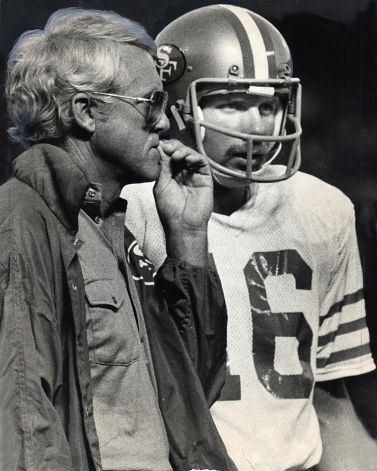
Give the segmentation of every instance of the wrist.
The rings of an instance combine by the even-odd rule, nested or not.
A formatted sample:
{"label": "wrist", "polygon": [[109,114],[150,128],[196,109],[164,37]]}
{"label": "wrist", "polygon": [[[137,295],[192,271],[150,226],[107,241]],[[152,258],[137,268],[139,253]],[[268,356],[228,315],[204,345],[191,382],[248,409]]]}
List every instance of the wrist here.
{"label": "wrist", "polygon": [[171,227],[165,231],[167,254],[168,256],[177,260],[186,262],[194,266],[207,266],[208,250],[208,245],[207,224],[205,227],[188,229],[181,226],[179,227]]}

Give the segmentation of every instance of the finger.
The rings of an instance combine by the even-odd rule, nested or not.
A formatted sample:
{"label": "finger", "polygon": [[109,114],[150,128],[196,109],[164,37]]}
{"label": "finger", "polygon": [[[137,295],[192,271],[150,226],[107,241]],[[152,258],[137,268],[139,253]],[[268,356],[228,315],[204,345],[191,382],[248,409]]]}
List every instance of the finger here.
{"label": "finger", "polygon": [[174,156],[172,156],[172,161],[177,161],[177,160],[182,164],[180,165],[184,168],[189,168],[196,167],[194,168],[206,167],[207,164],[204,158],[199,154],[190,154],[183,156],[183,157],[176,160]]}
{"label": "finger", "polygon": [[167,141],[166,140],[160,141],[161,146],[165,153],[171,156],[182,157],[189,154],[196,154],[196,152],[193,148],[186,146],[179,141],[175,139]]}
{"label": "finger", "polygon": [[159,145],[158,148],[161,157],[160,161],[161,169],[159,176],[156,180],[154,187],[154,191],[155,195],[162,194],[167,186],[168,186],[172,179],[171,157],[164,152],[161,145]]}
{"label": "finger", "polygon": [[161,146],[166,153],[170,155],[173,152],[179,148],[185,147],[181,142],[176,139],[171,139],[169,140],[161,140],[160,143]]}
{"label": "finger", "polygon": [[191,148],[182,144],[181,142],[175,139],[167,141],[165,140],[161,141],[161,147],[164,152],[170,155],[173,161],[186,160],[188,164],[196,164],[203,167],[206,166],[207,159]]}
{"label": "finger", "polygon": [[171,160],[171,156],[170,156],[165,152],[160,144],[157,148],[160,154],[161,162],[161,172],[163,173],[167,173],[165,172],[172,173],[170,172]]}
{"label": "finger", "polygon": [[[186,170],[193,173],[210,174],[210,170],[205,157],[186,146],[184,146],[178,141],[169,141],[170,147],[161,145],[159,149],[161,157],[161,171],[159,181],[164,183],[165,179],[170,180],[174,175],[178,175],[181,171]],[[165,152],[167,148],[173,153],[169,155]]]}
{"label": "finger", "polygon": [[[196,171],[202,173],[210,173],[209,165],[206,158],[199,154],[195,152],[185,153],[189,151],[187,150],[180,152],[174,152],[171,157],[171,164],[177,169],[187,170],[191,170]],[[184,155],[181,154],[184,153]]]}
{"label": "finger", "polygon": [[190,148],[183,145],[177,141],[176,143],[172,143],[168,148],[160,144],[158,148],[161,158],[165,163],[173,161],[177,162],[185,159],[189,155],[194,155],[197,153]]}
{"label": "finger", "polygon": [[[171,150],[170,156],[173,160],[177,161],[181,159],[183,160],[184,159],[188,158],[192,161],[204,161],[205,163],[206,159],[203,156],[191,148],[183,145],[182,144],[178,146],[173,150]],[[163,150],[166,154],[166,150],[164,147]]]}

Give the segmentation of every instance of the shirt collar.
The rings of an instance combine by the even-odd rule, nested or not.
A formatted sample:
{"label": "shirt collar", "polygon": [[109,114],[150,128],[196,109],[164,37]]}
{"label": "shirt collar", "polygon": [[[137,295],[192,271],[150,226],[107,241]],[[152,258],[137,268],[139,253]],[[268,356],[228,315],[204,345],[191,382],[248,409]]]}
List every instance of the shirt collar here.
{"label": "shirt collar", "polygon": [[[41,197],[49,208],[66,228],[74,235],[78,229],[78,214],[81,207],[93,218],[98,217],[102,218],[100,211],[100,205],[102,198],[102,188],[100,184],[90,182],[85,174],[84,169],[78,165],[68,152],[61,148],[48,144],[36,144],[17,158],[14,163],[14,173],[15,177],[32,187]],[[126,212],[126,201],[117,199],[111,207],[111,211]]]}
{"label": "shirt collar", "polygon": [[102,185],[99,183],[90,182],[88,187],[82,204],[82,208],[94,221],[98,223],[106,217],[107,218],[113,214],[118,213],[125,213],[127,208],[127,201],[121,198],[116,199],[107,211],[106,215],[102,214],[101,210],[102,194]]}
{"label": "shirt collar", "polygon": [[32,187],[41,197],[49,208],[69,231],[73,233],[77,232],[78,224],[78,213],[86,192],[89,183],[84,173],[65,150],[49,144],[37,144],[19,156],[14,163],[14,173],[15,177]]}

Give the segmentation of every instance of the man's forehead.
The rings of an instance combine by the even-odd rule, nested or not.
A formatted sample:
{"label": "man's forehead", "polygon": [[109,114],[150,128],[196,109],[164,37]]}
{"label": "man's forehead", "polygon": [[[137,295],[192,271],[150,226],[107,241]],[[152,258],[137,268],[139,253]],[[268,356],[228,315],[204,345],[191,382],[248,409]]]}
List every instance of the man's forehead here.
{"label": "man's forehead", "polygon": [[146,93],[162,89],[162,83],[157,73],[152,55],[147,51],[137,46],[131,45],[126,45],[122,47],[121,64],[121,72],[124,76],[124,92],[142,93]]}

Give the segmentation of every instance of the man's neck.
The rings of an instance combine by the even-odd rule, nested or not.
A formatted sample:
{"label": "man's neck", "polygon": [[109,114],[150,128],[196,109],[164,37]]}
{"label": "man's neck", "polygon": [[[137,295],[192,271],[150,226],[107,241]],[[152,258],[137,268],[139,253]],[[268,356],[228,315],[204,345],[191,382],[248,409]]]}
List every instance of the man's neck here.
{"label": "man's neck", "polygon": [[96,159],[88,142],[73,138],[68,137],[64,144],[64,148],[70,155],[73,160],[81,169],[90,183],[96,183],[101,185],[102,189],[101,213],[105,215],[114,202],[118,198],[123,186],[122,183],[111,176],[100,170],[96,163]]}
{"label": "man's neck", "polygon": [[230,215],[236,211],[243,205],[247,202],[246,201],[252,197],[256,190],[256,186],[257,185],[253,184],[247,187],[231,188],[219,185],[214,182],[214,212],[225,215]]}

